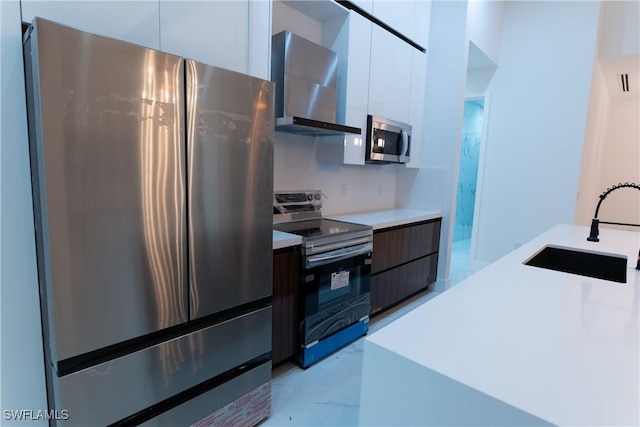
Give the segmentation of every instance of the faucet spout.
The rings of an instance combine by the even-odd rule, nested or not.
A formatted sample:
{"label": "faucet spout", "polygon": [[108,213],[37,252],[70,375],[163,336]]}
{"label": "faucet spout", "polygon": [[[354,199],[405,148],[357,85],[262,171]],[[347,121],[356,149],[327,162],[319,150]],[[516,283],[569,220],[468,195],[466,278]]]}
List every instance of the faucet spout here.
{"label": "faucet spout", "polygon": [[[587,240],[593,242],[599,242],[599,223],[607,224],[627,226],[633,226],[640,227],[640,224],[632,224],[600,221],[598,218],[598,214],[602,203],[610,193],[621,188],[634,188],[640,191],[640,185],[633,183],[624,182],[626,183],[620,183],[609,188],[601,194],[600,193],[599,199],[591,225],[590,234]],[[637,268],[640,271],[640,253]]]}

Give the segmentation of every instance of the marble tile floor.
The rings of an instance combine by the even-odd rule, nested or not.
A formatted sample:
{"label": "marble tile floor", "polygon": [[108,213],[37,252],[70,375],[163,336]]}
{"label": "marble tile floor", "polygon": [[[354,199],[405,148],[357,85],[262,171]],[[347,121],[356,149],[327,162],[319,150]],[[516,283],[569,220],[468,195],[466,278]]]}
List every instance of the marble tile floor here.
{"label": "marble tile floor", "polygon": [[465,239],[453,243],[451,257],[450,271],[451,287],[462,281],[472,274],[474,274],[470,267],[470,239]]}
{"label": "marble tile floor", "polygon": [[[364,337],[349,345],[305,370],[290,362],[273,369],[272,382],[272,416],[259,425],[262,427],[302,426],[358,426],[361,377]],[[438,295],[437,291],[433,290],[416,296],[373,318],[370,324],[369,335],[403,315]],[[473,273],[469,268],[469,257],[470,239],[453,243],[450,277],[452,287]]]}
{"label": "marble tile floor", "polygon": [[[364,337],[349,345],[305,370],[290,362],[284,364],[274,369],[272,379],[272,416],[261,424],[260,427],[285,426],[358,426],[360,391]],[[371,320],[369,335],[418,306],[438,295],[437,291],[430,291],[412,298]]]}

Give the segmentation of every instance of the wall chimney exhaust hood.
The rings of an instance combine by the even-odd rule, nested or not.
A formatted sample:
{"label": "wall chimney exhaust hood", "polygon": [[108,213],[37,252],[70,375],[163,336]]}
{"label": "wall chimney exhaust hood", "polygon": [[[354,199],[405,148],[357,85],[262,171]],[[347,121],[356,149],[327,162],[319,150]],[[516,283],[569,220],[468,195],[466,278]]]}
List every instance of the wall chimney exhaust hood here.
{"label": "wall chimney exhaust hood", "polygon": [[336,124],[336,107],[337,103],[336,74],[338,59],[337,53],[294,34],[288,31],[284,31],[272,36],[271,80],[276,83],[275,108],[276,120],[276,131],[315,136],[332,136],[350,134],[361,134],[361,128]]}

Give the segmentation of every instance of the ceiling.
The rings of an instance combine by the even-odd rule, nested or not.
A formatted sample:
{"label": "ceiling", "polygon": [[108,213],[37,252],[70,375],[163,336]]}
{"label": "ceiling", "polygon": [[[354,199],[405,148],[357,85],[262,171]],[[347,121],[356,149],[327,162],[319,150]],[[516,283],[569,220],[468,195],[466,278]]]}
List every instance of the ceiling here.
{"label": "ceiling", "polygon": [[487,68],[496,67],[496,64],[481,50],[471,41],[469,41],[469,46],[468,59],[467,70],[471,70],[483,68]]}

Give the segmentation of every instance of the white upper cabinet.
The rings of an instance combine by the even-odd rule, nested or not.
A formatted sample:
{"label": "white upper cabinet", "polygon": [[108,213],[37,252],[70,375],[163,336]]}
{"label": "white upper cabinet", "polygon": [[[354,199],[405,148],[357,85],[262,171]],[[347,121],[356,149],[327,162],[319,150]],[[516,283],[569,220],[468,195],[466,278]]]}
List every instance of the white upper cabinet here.
{"label": "white upper cabinet", "polygon": [[358,127],[362,127],[363,115],[365,123],[368,109],[370,54],[371,38],[372,26],[371,22],[357,14],[351,14],[349,17],[348,57],[346,78],[345,115],[345,124]]}
{"label": "white upper cabinet", "polygon": [[344,124],[362,129],[362,133],[357,135],[347,135],[340,137],[327,137],[321,138],[321,143],[318,148],[318,161],[323,162],[335,162],[347,164],[365,165],[365,155],[364,136],[366,132],[366,118],[368,111],[370,55],[372,23],[367,19],[355,13],[350,13],[325,21],[322,25],[324,46],[338,52],[337,83],[337,123]]}
{"label": "white upper cabinet", "polygon": [[248,65],[247,74],[266,80],[270,80],[270,72],[271,68],[270,64],[271,42],[271,1],[250,1],[248,10],[249,14],[248,55]]}
{"label": "white upper cabinet", "polygon": [[249,1],[192,1],[160,0],[160,50],[201,62],[210,65],[216,66],[247,74],[248,68],[249,21]]}
{"label": "white upper cabinet", "polygon": [[370,14],[373,15],[373,0],[351,0],[351,3],[355,4],[357,6],[361,9]]}
{"label": "white upper cabinet", "polygon": [[412,62],[414,48],[402,40],[377,25],[373,25],[372,32],[368,113],[374,115],[409,124],[409,119],[411,88]]}
{"label": "white upper cabinet", "polygon": [[414,15],[414,31],[412,40],[421,46],[426,49],[428,44],[431,12],[431,0],[417,0]]}
{"label": "white upper cabinet", "polygon": [[100,1],[79,1],[75,2],[50,0],[39,1],[23,0],[21,4],[22,18],[24,22],[31,22],[35,17],[39,17],[81,30],[133,43],[155,49],[159,49],[159,1],[128,1],[124,2]]}
{"label": "white upper cabinet", "polygon": [[268,79],[270,72],[271,2],[242,0],[212,1],[183,0],[91,1],[23,0],[21,4],[23,20],[30,23],[36,16],[89,32],[130,42],[199,61],[208,64]]}
{"label": "white upper cabinet", "polygon": [[349,17],[348,60],[346,80],[345,124],[361,128],[361,135],[350,135],[345,137],[344,144],[344,156],[343,163],[348,164],[364,164],[365,158],[366,117],[368,112],[369,78],[370,54],[372,23],[358,14],[352,13]]}
{"label": "white upper cabinet", "polygon": [[416,0],[374,0],[373,3],[372,15],[403,35],[413,40],[414,35]]}
{"label": "white upper cabinet", "polygon": [[431,0],[373,0],[372,5],[372,15],[422,47],[426,49],[428,42],[429,26],[430,22]]}

